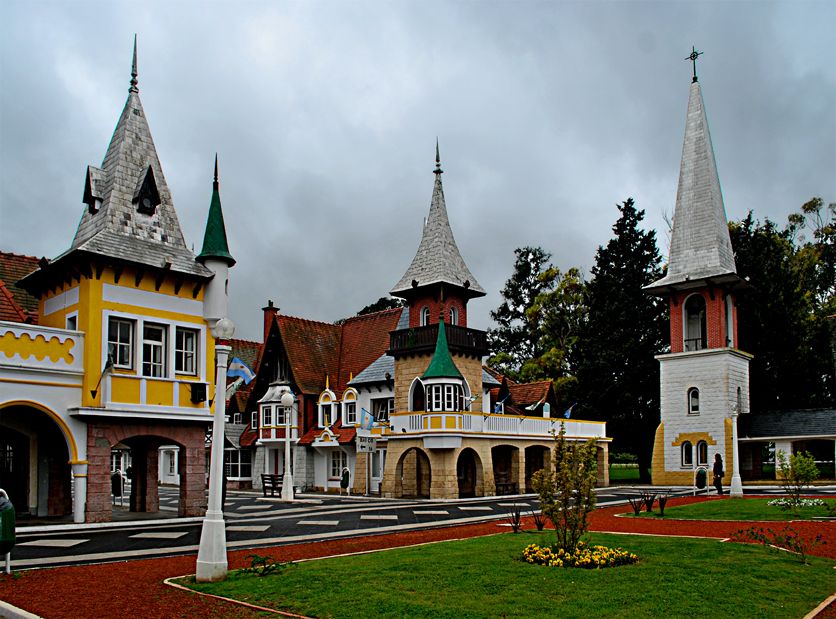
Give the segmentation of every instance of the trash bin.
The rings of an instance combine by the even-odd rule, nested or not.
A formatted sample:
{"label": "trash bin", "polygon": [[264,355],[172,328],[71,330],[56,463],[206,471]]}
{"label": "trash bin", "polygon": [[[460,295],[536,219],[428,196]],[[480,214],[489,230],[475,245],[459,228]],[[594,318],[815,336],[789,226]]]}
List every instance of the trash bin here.
{"label": "trash bin", "polygon": [[0,555],[7,555],[15,545],[16,539],[15,535],[16,519],[16,513],[13,505],[4,490],[0,489]]}
{"label": "trash bin", "polygon": [[707,484],[707,472],[705,468],[699,468],[696,473],[695,481],[695,485],[697,489],[702,489],[706,488]]}

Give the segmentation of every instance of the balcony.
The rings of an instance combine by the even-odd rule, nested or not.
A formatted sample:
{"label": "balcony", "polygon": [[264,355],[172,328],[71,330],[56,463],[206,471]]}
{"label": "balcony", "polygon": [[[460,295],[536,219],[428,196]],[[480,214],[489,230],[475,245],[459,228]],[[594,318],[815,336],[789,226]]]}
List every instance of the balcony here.
{"label": "balcony", "polygon": [[83,374],[84,334],[76,331],[10,322],[0,321],[0,379],[13,373],[28,372],[79,375]]}
{"label": "balcony", "polygon": [[[387,353],[395,357],[410,354],[420,354],[434,352],[438,336],[438,324],[399,330],[390,332],[390,347]],[[454,353],[480,358],[488,354],[487,336],[486,332],[453,325],[445,325],[446,336],[449,350]]]}
{"label": "balcony", "polygon": [[449,439],[466,435],[471,438],[479,434],[489,437],[516,438],[552,438],[553,432],[558,432],[563,422],[567,438],[580,440],[595,439],[604,439],[606,435],[606,424],[601,422],[553,418],[532,417],[472,412],[400,412],[391,414],[390,439],[422,437],[433,437],[437,440],[429,445],[444,448],[456,447],[455,441]]}

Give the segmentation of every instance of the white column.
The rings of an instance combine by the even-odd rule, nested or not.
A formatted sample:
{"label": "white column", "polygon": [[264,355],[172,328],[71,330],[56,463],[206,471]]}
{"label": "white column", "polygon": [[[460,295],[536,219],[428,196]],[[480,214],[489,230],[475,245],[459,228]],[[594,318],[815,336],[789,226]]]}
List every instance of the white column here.
{"label": "white column", "polygon": [[216,346],[217,370],[215,388],[215,409],[211,450],[209,488],[208,507],[203,523],[196,567],[196,580],[200,582],[211,582],[225,579],[228,567],[222,500],[225,406],[225,391],[228,356],[232,348],[219,340]]}
{"label": "white column", "polygon": [[291,502],[294,501],[294,495],[293,480],[291,468],[291,417],[293,414],[293,403],[294,399],[290,391],[286,391],[281,398],[281,403],[284,408],[285,422],[285,449],[284,472],[282,487],[282,500]]}
{"label": "white column", "polygon": [[86,461],[82,463],[75,463],[71,464],[73,479],[73,521],[76,523],[84,523],[85,519],[87,490],[87,475],[88,465]]}
{"label": "white column", "polygon": [[733,461],[733,471],[729,493],[731,497],[743,497],[742,483],[740,475],[739,453],[737,424],[739,412],[736,403],[732,409],[732,443],[733,451],[732,455]]}

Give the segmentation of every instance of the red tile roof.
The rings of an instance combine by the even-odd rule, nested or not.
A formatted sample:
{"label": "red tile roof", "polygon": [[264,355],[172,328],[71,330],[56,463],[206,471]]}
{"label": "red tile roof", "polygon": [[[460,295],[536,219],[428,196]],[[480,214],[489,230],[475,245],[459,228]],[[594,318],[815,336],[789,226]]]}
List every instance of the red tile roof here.
{"label": "red tile roof", "polygon": [[37,323],[39,304],[38,299],[16,285],[18,281],[31,272],[37,270],[39,259],[35,257],[4,252],[0,252],[0,320]]}
{"label": "red tile roof", "polygon": [[552,386],[552,381],[540,381],[529,383],[517,384],[509,382],[509,390],[511,394],[511,399],[513,403],[519,406],[526,406],[542,401],[547,397]]}
{"label": "red tile roof", "polygon": [[[342,428],[340,420],[329,429],[335,434],[338,444],[348,444],[354,442],[356,435],[356,430],[354,427]],[[297,444],[309,446],[322,434],[325,428],[313,427],[304,434]]]}

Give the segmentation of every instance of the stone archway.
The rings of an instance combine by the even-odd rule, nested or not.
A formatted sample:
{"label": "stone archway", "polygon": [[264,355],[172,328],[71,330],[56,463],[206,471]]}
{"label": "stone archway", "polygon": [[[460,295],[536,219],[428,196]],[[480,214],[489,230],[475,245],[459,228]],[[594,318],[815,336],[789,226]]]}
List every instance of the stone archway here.
{"label": "stone archway", "polygon": [[520,492],[519,484],[520,474],[520,451],[518,447],[510,445],[498,445],[491,448],[491,454],[496,492],[497,495],[509,494],[516,494]]}
{"label": "stone archway", "polygon": [[205,432],[203,424],[169,424],[159,423],[143,425],[138,424],[100,423],[88,425],[88,494],[86,522],[106,522],[112,520],[110,456],[111,448],[121,443],[131,449],[131,488],[129,508],[132,512],[157,512],[159,508],[158,468],[159,464],[159,447],[164,444],[179,446],[178,464],[180,479],[178,513],[181,517],[202,516],[206,509],[206,477]]}
{"label": "stone archway", "polygon": [[550,468],[550,448],[540,445],[534,445],[525,448],[525,493],[534,492],[531,482],[533,476],[537,471]]}
{"label": "stone archway", "polygon": [[481,460],[475,450],[471,448],[463,448],[459,454],[457,461],[456,467],[458,486],[458,498],[466,498],[484,495],[483,484],[483,473]]}
{"label": "stone archway", "polygon": [[429,498],[432,478],[432,473],[429,456],[422,449],[414,447],[409,449],[399,458],[396,469],[396,479],[400,480],[400,491],[396,493],[400,497]]}

